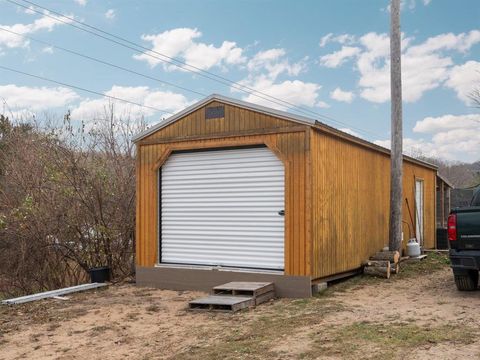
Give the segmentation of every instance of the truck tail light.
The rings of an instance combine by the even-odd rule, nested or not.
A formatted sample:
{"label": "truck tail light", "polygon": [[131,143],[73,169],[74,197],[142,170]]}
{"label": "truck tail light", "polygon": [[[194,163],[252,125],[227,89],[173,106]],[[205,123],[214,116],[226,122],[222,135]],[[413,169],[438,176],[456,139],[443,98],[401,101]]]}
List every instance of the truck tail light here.
{"label": "truck tail light", "polygon": [[448,223],[447,221],[448,228],[448,240],[451,241],[456,241],[457,239],[457,231],[456,227],[457,223],[457,219],[456,214],[452,214],[448,216]]}

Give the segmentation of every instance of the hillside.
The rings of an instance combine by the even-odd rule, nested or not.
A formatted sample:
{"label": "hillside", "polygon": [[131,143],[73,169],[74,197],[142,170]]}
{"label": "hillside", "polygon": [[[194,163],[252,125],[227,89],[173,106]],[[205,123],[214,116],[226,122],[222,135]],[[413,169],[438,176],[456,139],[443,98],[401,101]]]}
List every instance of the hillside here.
{"label": "hillside", "polygon": [[467,188],[474,187],[480,184],[480,160],[473,163],[464,163],[456,162],[454,163],[434,158],[421,157],[421,159],[434,164],[439,167],[439,173],[449,181],[450,181],[455,188]]}

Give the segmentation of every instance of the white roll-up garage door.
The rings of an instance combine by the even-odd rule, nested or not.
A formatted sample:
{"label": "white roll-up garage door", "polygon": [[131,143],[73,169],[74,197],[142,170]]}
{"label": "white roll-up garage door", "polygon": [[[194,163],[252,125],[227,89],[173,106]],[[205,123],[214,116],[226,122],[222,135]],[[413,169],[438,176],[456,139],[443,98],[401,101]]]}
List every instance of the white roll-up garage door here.
{"label": "white roll-up garage door", "polygon": [[161,263],[228,266],[279,270],[284,268],[284,217],[278,213],[284,209],[284,165],[267,147],[209,151],[173,153],[161,168],[161,218],[160,259]]}

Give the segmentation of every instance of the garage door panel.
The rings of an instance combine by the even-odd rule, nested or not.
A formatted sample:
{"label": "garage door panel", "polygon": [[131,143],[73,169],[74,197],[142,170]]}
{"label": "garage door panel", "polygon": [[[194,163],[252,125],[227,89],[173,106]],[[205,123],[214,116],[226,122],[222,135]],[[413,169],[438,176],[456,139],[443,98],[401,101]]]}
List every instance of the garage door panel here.
{"label": "garage door panel", "polygon": [[[200,265],[211,266],[213,262],[220,266],[231,266],[227,264],[229,264],[238,262],[236,258],[222,255],[214,257],[212,256],[210,260],[206,260],[202,257],[195,259],[191,259],[195,261],[194,265]],[[243,260],[241,267],[246,268],[258,269],[258,265],[259,261],[255,258],[251,258],[248,260]],[[266,262],[262,261],[265,267],[261,269],[276,269],[276,265],[277,261]],[[178,258],[172,258],[171,264],[184,264],[182,261],[183,257]],[[221,263],[224,261],[226,263]]]}
{"label": "garage door panel", "polygon": [[273,269],[284,269],[284,217],[279,215],[278,211],[284,209],[284,164],[267,148],[240,149],[172,154],[161,170],[161,230],[161,261],[168,263],[211,265]]}
{"label": "garage door panel", "polygon": [[[235,230],[236,226],[239,229],[245,229],[244,223],[240,220],[234,219],[226,219],[222,221],[222,225],[220,225],[215,221],[207,218],[203,221],[198,221],[197,219],[191,220],[184,220],[186,219],[178,220],[174,219],[169,221],[170,224],[165,226],[164,230],[173,229],[178,229],[179,225],[187,229],[191,227],[196,229],[197,228],[202,228],[219,229],[224,228],[230,230]],[[249,221],[251,227],[256,228],[256,227],[272,229],[272,225],[275,225],[274,229],[277,229],[277,225],[283,224],[281,220],[274,222],[273,221],[268,223],[263,222],[262,219],[251,218]]]}
{"label": "garage door panel", "polygon": [[168,194],[164,195],[164,199],[173,199],[202,197],[202,199],[205,195],[216,196],[225,196],[238,195],[251,197],[262,196],[278,196],[280,191],[276,189],[258,188],[252,188],[250,189],[240,189],[232,190],[227,188],[215,189],[200,189],[196,190],[194,189],[174,190],[170,190]]}
{"label": "garage door panel", "polygon": [[[175,222],[192,221],[190,220],[203,221],[214,221],[217,223],[215,219],[211,219],[221,216],[225,217],[223,219],[242,221],[268,220],[271,219],[270,211],[266,212],[247,212],[249,211],[242,212],[237,210],[231,213],[225,214],[225,212],[211,212],[213,211],[204,212],[200,214],[196,212],[192,212],[172,211],[169,215],[165,215],[162,219]],[[246,219],[238,219],[243,216]]]}
{"label": "garage door panel", "polygon": [[[202,174],[180,174],[174,177],[170,178],[167,175],[163,180],[167,182],[170,180],[183,182],[183,184],[201,185],[203,181],[214,180],[229,180],[233,182],[237,182],[246,179],[252,181],[256,178],[258,182],[263,178],[267,177],[276,176],[282,176],[282,173],[279,171],[264,171],[264,169],[258,171],[258,173],[253,174],[245,172],[241,172],[239,168],[237,171],[233,171],[230,173],[217,172],[217,174],[213,169],[211,172]],[[191,181],[192,176],[193,177],[197,178],[193,181]]]}
{"label": "garage door panel", "polygon": [[[232,159],[226,160],[222,163],[212,165],[204,161],[196,161],[195,163],[189,162],[184,162],[180,164],[172,165],[171,168],[176,170],[182,173],[182,174],[187,173],[203,172],[207,169],[225,170],[226,171],[238,169],[249,169],[252,162],[257,160],[253,158],[251,159],[246,159],[240,162],[238,160],[234,160],[236,164],[232,164]],[[272,164],[270,160],[264,160],[260,161],[256,161],[257,165],[272,169],[277,169],[277,167]],[[187,164],[189,168],[185,168],[185,164]]]}
{"label": "garage door panel", "polygon": [[[262,187],[258,182],[253,179],[247,179],[241,183],[235,182],[233,178],[232,181],[225,182],[223,181],[211,181],[203,183],[201,189],[229,189],[227,188],[236,189],[244,189],[246,182],[250,183],[249,186]],[[199,184],[179,183],[172,184],[171,182],[162,187],[167,190],[172,190],[193,189],[197,189]],[[272,180],[268,185],[264,185],[264,187],[273,186],[278,187],[283,185],[283,180],[276,181]]]}

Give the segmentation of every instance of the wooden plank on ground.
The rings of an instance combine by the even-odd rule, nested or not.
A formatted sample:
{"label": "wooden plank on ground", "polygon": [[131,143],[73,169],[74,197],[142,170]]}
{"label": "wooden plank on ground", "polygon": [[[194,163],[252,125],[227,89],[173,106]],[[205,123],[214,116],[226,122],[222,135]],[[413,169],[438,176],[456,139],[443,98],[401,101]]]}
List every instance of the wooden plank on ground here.
{"label": "wooden plank on ground", "polygon": [[426,256],[428,255],[419,255],[421,256],[414,257],[410,257],[406,260],[404,261],[411,262],[421,261],[423,260],[428,257]]}

